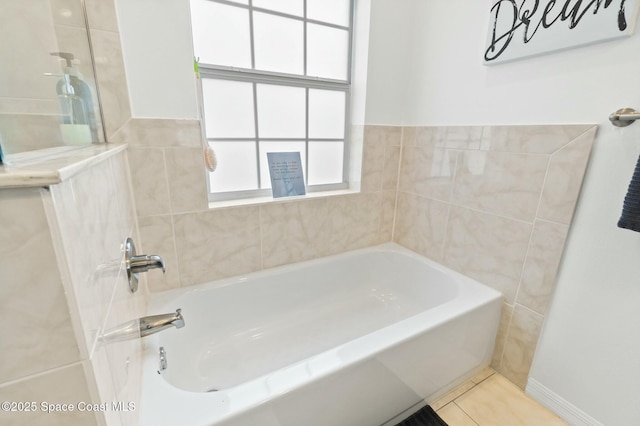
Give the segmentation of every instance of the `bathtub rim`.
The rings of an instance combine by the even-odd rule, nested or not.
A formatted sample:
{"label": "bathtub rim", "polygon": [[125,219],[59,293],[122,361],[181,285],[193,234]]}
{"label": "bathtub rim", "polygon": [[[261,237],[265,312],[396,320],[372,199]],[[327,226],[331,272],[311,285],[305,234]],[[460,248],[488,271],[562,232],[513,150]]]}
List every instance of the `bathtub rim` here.
{"label": "bathtub rim", "polygon": [[147,315],[163,314],[169,303],[173,300],[183,296],[208,290],[226,287],[243,283],[250,283],[263,277],[283,272],[302,269],[311,266],[330,262],[335,259],[353,257],[364,253],[383,252],[392,252],[401,254],[428,265],[432,268],[444,273],[464,282],[469,282],[497,292],[502,296],[498,291],[470,277],[451,269],[444,265],[393,242],[387,242],[382,244],[321,257],[259,270],[183,287],[165,290],[150,294],[147,309]]}

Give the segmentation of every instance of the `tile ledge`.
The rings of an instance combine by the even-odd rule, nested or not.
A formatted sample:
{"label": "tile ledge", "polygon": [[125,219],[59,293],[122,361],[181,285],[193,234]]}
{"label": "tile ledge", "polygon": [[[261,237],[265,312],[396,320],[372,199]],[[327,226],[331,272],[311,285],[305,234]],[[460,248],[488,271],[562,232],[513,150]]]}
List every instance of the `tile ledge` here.
{"label": "tile ledge", "polygon": [[208,203],[209,209],[214,209],[241,206],[258,205],[263,205],[277,203],[282,203],[300,201],[336,196],[354,194],[360,194],[362,191],[350,189],[343,189],[345,190],[322,191],[309,193],[302,196],[275,198],[269,196],[223,201],[213,201]]}
{"label": "tile ledge", "polygon": [[93,166],[127,149],[127,144],[97,144],[78,148],[73,147],[58,148],[52,151],[44,152],[40,155],[30,155],[6,165],[0,167],[0,189],[7,188],[39,187],[48,186],[60,183]]}

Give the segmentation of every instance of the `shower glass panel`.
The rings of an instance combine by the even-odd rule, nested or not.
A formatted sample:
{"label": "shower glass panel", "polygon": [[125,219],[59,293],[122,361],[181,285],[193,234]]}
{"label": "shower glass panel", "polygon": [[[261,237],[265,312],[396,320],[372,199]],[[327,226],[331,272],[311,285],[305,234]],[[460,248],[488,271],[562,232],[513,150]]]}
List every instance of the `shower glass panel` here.
{"label": "shower glass panel", "polygon": [[32,0],[26,1],[0,0],[0,53],[0,143],[7,162],[24,157],[30,158],[71,147],[77,147],[105,141],[84,8],[82,0]]}

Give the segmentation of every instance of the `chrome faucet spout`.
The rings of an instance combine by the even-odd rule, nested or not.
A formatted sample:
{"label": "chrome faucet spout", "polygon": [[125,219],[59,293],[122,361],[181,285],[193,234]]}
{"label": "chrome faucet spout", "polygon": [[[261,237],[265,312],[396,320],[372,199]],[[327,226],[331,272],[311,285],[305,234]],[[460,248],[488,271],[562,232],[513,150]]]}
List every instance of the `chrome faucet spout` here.
{"label": "chrome faucet spout", "polygon": [[165,272],[165,265],[163,260],[161,256],[155,255],[141,255],[139,256],[133,256],[129,259],[129,263],[131,271],[135,273],[145,272],[151,269],[161,268],[164,274]]}
{"label": "chrome faucet spout", "polygon": [[144,337],[158,332],[171,327],[181,328],[185,326],[185,322],[180,309],[176,309],[176,313],[150,316],[144,317],[139,320],[140,337]]}
{"label": "chrome faucet spout", "polygon": [[185,326],[185,322],[181,313],[181,309],[177,309],[175,313],[150,316],[144,317],[124,323],[105,331],[100,337],[102,341],[109,343],[112,342],[132,340],[154,334],[171,327],[181,328]]}

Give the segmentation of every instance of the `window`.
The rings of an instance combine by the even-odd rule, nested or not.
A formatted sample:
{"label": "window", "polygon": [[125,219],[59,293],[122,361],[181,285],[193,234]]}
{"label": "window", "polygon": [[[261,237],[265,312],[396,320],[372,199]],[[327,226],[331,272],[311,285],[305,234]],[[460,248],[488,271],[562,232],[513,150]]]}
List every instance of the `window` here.
{"label": "window", "polygon": [[266,152],[300,152],[308,191],[339,189],[347,187],[346,175],[350,91],[353,0],[191,0],[192,24],[195,56],[199,58],[202,83],[203,106],[206,137],[218,160],[217,169],[209,175],[210,201],[267,195],[271,194]]}

